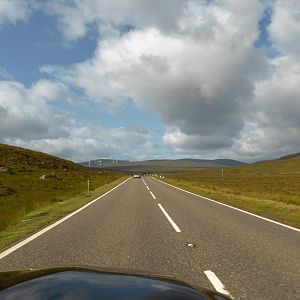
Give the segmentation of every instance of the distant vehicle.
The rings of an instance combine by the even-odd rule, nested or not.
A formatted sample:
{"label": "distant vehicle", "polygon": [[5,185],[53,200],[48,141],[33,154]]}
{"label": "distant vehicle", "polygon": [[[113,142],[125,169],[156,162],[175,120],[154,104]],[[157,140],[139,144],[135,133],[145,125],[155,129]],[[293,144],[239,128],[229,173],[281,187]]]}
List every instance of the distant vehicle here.
{"label": "distant vehicle", "polygon": [[133,178],[141,178],[141,175],[139,174],[135,174],[134,173]]}
{"label": "distant vehicle", "polygon": [[68,267],[58,267],[56,268],[33,270],[24,270],[0,272],[0,296],[1,300],[26,299],[44,300],[81,299],[87,300],[96,299],[110,300],[141,299],[172,300],[176,299],[185,300],[230,300],[229,298],[219,293],[205,289],[193,287],[181,281],[176,280],[171,277],[165,277],[143,273],[137,274],[133,274],[129,271],[108,270],[104,270],[96,268]]}

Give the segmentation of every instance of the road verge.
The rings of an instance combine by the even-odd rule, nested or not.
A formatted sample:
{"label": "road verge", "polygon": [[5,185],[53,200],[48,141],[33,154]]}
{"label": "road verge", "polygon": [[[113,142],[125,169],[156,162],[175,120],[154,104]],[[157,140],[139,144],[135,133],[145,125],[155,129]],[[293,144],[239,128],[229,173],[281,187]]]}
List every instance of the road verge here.
{"label": "road verge", "polygon": [[35,210],[24,216],[16,223],[12,225],[0,232],[0,250],[2,251],[13,245],[17,242],[40,230],[50,224],[77,210],[79,208],[100,197],[114,188],[126,180],[126,177],[123,177],[101,186],[90,192],[90,196],[85,196],[81,195],[64,200],[66,201],[51,204],[40,209]]}
{"label": "road verge", "polygon": [[229,193],[228,191],[225,193],[219,190],[215,190],[201,187],[187,181],[181,180],[170,179],[165,177],[164,179],[158,179],[163,182],[167,183],[173,186],[195,194],[199,196],[206,197],[211,200],[219,202],[245,211],[251,213],[255,214],[262,217],[270,219],[276,222],[279,222],[297,229],[300,229],[300,207],[297,205],[289,204],[283,204],[283,203],[261,198],[251,197],[241,194],[242,195],[237,195],[233,193]]}

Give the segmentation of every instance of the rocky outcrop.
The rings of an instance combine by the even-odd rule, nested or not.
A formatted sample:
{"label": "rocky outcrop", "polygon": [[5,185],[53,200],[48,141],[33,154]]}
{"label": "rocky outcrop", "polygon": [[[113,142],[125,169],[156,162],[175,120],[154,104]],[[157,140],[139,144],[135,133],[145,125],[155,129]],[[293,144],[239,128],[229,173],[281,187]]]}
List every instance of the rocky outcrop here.
{"label": "rocky outcrop", "polygon": [[0,167],[0,173],[10,173],[10,172],[9,168],[1,166]]}
{"label": "rocky outcrop", "polygon": [[41,181],[42,180],[49,179],[59,179],[56,175],[55,173],[47,173],[49,174],[44,174],[40,176]]}

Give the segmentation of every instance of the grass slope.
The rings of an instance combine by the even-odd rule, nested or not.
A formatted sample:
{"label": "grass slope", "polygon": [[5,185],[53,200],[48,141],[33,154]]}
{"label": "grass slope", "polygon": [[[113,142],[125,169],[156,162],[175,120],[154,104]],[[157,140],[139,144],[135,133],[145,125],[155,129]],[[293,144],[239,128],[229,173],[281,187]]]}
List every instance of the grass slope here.
{"label": "grass slope", "polygon": [[[107,172],[99,173],[65,160],[49,155],[42,153],[8,145],[0,144],[0,175],[0,247],[8,244],[30,232],[79,207],[96,197],[110,189],[120,181],[122,174]],[[56,178],[40,179],[43,174],[51,174],[55,173]],[[87,180],[90,180],[90,186],[91,194],[89,198],[87,195]]]}
{"label": "grass slope", "polygon": [[221,178],[221,169],[214,169],[167,175],[164,180],[169,183],[201,195],[206,196],[231,205],[253,212],[296,227],[300,228],[300,154],[274,160],[251,164],[243,166],[224,168],[224,179]]}

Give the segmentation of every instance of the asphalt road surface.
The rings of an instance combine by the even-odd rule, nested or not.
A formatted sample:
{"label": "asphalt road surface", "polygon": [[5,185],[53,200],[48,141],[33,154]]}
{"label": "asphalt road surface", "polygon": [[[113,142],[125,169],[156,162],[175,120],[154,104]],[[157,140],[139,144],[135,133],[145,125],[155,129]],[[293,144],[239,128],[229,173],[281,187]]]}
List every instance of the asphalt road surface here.
{"label": "asphalt road surface", "polygon": [[234,299],[300,299],[300,232],[284,227],[176,189],[150,177],[139,179],[130,179],[108,194],[53,228],[4,257],[0,258],[0,270],[49,267],[61,265],[85,265],[102,266],[135,270],[144,270],[149,272],[173,276],[191,284],[230,293]]}

